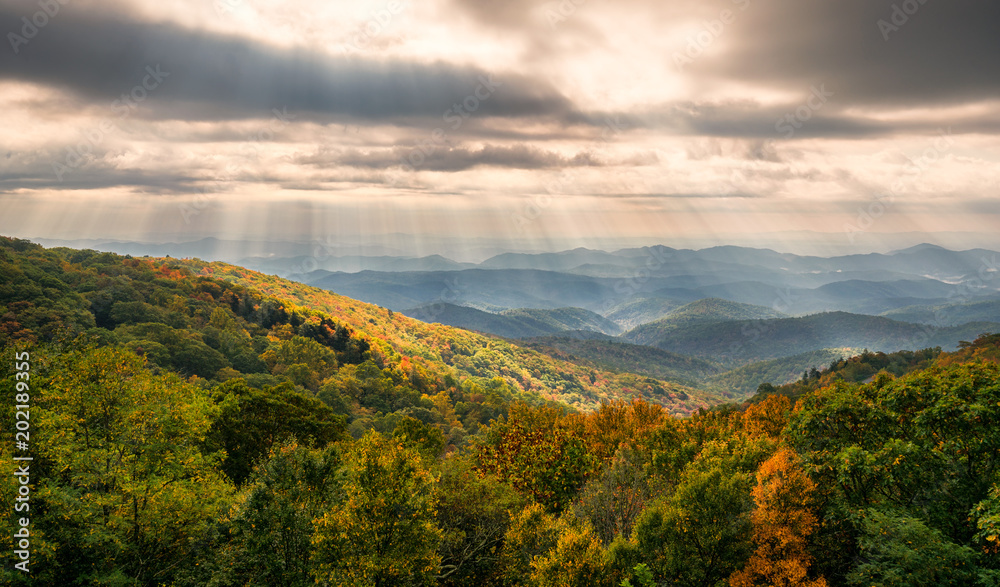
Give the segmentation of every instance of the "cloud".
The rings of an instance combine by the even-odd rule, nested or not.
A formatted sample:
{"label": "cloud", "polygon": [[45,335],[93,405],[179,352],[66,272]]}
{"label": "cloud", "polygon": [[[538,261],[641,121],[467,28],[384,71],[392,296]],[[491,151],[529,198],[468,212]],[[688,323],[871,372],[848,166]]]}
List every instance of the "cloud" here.
{"label": "cloud", "polygon": [[[885,117],[878,111],[863,112],[852,103],[841,101],[840,94],[824,84],[807,86],[799,100],[775,104],[763,104],[750,100],[680,101],[661,105],[628,114],[635,128],[651,129],[684,136],[727,137],[779,141],[789,139],[871,139],[903,134],[918,135],[936,135],[946,128],[950,134],[980,133],[991,134],[1000,133],[1000,103],[983,103],[973,110],[949,115],[922,112]],[[812,89],[822,87],[834,95],[818,109]]]}
{"label": "cloud", "polygon": [[[370,121],[393,120],[399,125],[415,119],[442,119],[447,113],[485,117],[539,117],[565,121],[582,120],[569,101],[546,82],[521,75],[437,62],[433,63],[329,55],[303,49],[282,49],[239,37],[189,29],[174,24],[141,22],[122,14],[84,13],[68,5],[27,43],[0,52],[0,77],[57,87],[93,103],[128,103],[127,94],[146,96],[134,111],[134,116],[192,120],[221,120],[268,116],[272,108],[284,109],[301,120],[361,119]],[[0,31],[20,31],[24,14],[9,6],[0,7]]]}
{"label": "cloud", "polygon": [[[717,137],[736,137],[765,139],[831,137],[862,137],[883,135],[894,131],[894,127],[886,123],[861,117],[838,114],[833,107],[809,108],[808,97],[802,101],[776,105],[765,105],[752,101],[686,101],[664,104],[640,113],[632,113],[631,118],[642,127],[669,131],[676,134]],[[789,129],[794,129],[789,137]]]}
{"label": "cloud", "polygon": [[[454,172],[484,166],[534,170],[539,169],[605,165],[592,154],[584,151],[568,157],[555,152],[521,144],[502,146],[488,144],[478,149],[462,147],[446,147],[436,148],[424,156],[419,170]],[[337,150],[321,150],[314,154],[295,158],[297,163],[322,167],[343,166],[382,169],[403,165],[406,156],[415,148],[402,148],[370,150],[351,149]]]}
{"label": "cloud", "polygon": [[[795,91],[815,83],[825,83],[838,94],[837,100],[843,104],[889,107],[972,102],[994,99],[1000,88],[1000,4],[975,0],[842,0],[835,2],[803,2],[799,0],[778,0],[750,4],[737,20],[719,35],[728,48],[722,53],[707,55],[692,66],[693,70],[731,80],[743,80]],[[720,9],[733,3],[719,0]]]}
{"label": "cloud", "polygon": [[38,170],[34,172],[24,171],[12,173],[0,173],[0,194],[7,194],[23,190],[93,190],[117,187],[126,187],[137,193],[164,195],[177,195],[199,193],[212,190],[206,189],[204,179],[178,172],[168,172],[139,169],[119,169],[93,165],[67,173],[61,180],[53,174],[51,168]]}

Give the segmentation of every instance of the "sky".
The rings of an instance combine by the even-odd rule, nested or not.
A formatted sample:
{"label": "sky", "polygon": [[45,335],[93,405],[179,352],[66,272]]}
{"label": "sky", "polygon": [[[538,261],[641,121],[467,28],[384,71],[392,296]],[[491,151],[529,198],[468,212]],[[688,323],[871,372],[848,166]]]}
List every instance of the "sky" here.
{"label": "sky", "polygon": [[220,0],[97,1],[87,0],[0,1],[0,234],[27,238],[179,241],[203,238],[375,243],[402,239],[424,252],[455,252],[483,241],[517,250],[636,244],[762,244],[791,252],[877,250],[931,241],[957,249],[1000,245],[1000,4],[978,0],[564,0],[560,2],[459,0],[320,1]]}

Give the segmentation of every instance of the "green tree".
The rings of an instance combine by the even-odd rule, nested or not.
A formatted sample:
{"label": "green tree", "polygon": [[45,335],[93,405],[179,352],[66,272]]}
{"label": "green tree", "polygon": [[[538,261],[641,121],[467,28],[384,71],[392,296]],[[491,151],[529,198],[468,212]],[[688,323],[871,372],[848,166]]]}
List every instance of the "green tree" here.
{"label": "green tree", "polygon": [[224,450],[226,455],[221,468],[235,484],[241,485],[248,476],[255,462],[267,454],[270,449],[282,440],[294,438],[306,446],[318,447],[347,438],[345,418],[336,414],[325,404],[316,398],[297,392],[288,384],[260,389],[251,388],[241,379],[233,379],[217,386],[212,391],[213,400],[218,404],[219,412],[206,436],[205,447],[208,452]]}
{"label": "green tree", "polygon": [[440,584],[444,586],[475,585],[497,585],[506,569],[502,558],[505,536],[511,524],[511,516],[522,509],[523,498],[509,486],[490,475],[478,475],[469,459],[451,455],[443,461],[438,482],[438,504],[435,521],[442,531],[442,538],[438,551],[441,557]]}
{"label": "green tree", "polygon": [[251,586],[297,587],[315,584],[312,539],[314,532],[314,520],[320,517],[340,500],[339,470],[342,464],[339,445],[331,445],[324,449],[313,449],[291,441],[273,447],[267,459],[256,466],[246,487],[237,497],[230,513],[231,541],[224,553],[225,564],[215,578],[218,583]]}
{"label": "green tree", "polygon": [[559,520],[538,503],[532,503],[519,512],[513,519],[505,537],[501,566],[504,570],[505,585],[530,585],[533,570],[532,563],[556,548],[562,528]]}
{"label": "green tree", "polygon": [[317,520],[313,538],[314,558],[319,579],[340,585],[370,586],[374,587],[432,585],[440,563],[437,550],[442,534],[434,523],[436,497],[433,477],[422,466],[421,458],[416,452],[373,432],[360,439],[345,456],[343,500]]}
{"label": "green tree", "polygon": [[653,494],[648,479],[643,467],[642,457],[633,450],[623,446],[600,475],[593,478],[584,486],[574,507],[575,512],[589,521],[604,545],[608,545],[619,535],[626,537],[630,536],[634,523]]}
{"label": "green tree", "polygon": [[728,467],[718,457],[697,460],[686,467],[673,494],[652,502],[637,520],[632,538],[637,547],[639,560],[646,562],[659,580],[692,587],[709,587],[724,584],[726,577],[745,564],[753,549],[750,539],[752,527],[750,522],[752,478],[748,473]]}
{"label": "green tree", "polygon": [[318,391],[320,382],[333,373],[337,366],[336,354],[330,349],[311,339],[300,336],[294,336],[289,340],[280,342],[263,353],[260,357],[274,375],[286,374],[294,382],[313,391]]}
{"label": "green tree", "polygon": [[953,543],[938,531],[929,527],[917,518],[872,509],[862,512],[860,546],[861,562],[847,577],[847,584],[860,586],[879,585],[885,587],[907,587],[917,585],[931,585],[943,587],[960,587],[974,584],[977,574],[975,564],[975,550]]}
{"label": "green tree", "polygon": [[[206,393],[172,375],[154,375],[145,369],[142,358],[123,350],[104,348],[64,352],[52,360],[51,375],[34,383],[33,436],[37,464],[47,466],[47,474],[37,476],[33,523],[54,549],[55,563],[38,578],[52,585],[85,582],[100,584],[158,585],[170,583],[175,574],[197,560],[194,552],[203,547],[233,488],[217,470],[218,455],[202,453],[198,448],[210,426],[214,408]],[[38,352],[35,361],[45,361]]]}
{"label": "green tree", "polygon": [[402,441],[404,445],[415,449],[426,458],[434,459],[441,455],[445,447],[445,440],[444,435],[440,428],[423,422],[415,418],[406,416],[396,423],[392,436]]}

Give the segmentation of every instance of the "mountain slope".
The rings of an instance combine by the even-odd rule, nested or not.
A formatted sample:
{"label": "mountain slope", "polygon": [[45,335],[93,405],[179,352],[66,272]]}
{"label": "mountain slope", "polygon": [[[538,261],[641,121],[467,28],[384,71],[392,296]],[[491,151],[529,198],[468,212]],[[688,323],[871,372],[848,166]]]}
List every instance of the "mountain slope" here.
{"label": "mountain slope", "polygon": [[919,305],[909,306],[885,312],[883,316],[896,320],[942,326],[954,326],[962,323],[979,321],[1000,322],[1000,300],[978,302],[945,304],[941,305]]}
{"label": "mountain slope", "polygon": [[770,308],[733,302],[717,298],[706,298],[685,305],[671,311],[661,319],[640,326],[622,335],[623,339],[638,344],[655,345],[665,338],[669,332],[681,327],[707,323],[737,320],[756,320],[781,317],[785,315]]}
{"label": "mountain slope", "polygon": [[[0,343],[46,341],[82,335],[103,346],[121,346],[144,357],[150,366],[174,372],[210,386],[241,377],[254,387],[285,385],[319,396],[351,419],[352,433],[387,425],[406,415],[441,425],[447,435],[452,428],[469,432],[501,414],[512,401],[559,401],[587,411],[610,399],[646,398],[682,415],[718,402],[716,396],[646,376],[582,367],[491,337],[446,326],[426,324],[388,310],[308,286],[223,263],[187,260],[121,257],[111,253],[65,249],[48,250],[27,241],[0,238]],[[464,432],[452,436],[459,443]]]}
{"label": "mountain slope", "polygon": [[645,297],[635,299],[616,305],[605,313],[605,317],[619,325],[627,331],[644,324],[656,321],[684,304],[684,302],[667,298]]}
{"label": "mountain slope", "polygon": [[899,322],[887,318],[836,312],[801,317],[767,320],[719,322],[681,326],[665,332],[665,337],[654,344],[660,348],[733,363],[757,361],[795,355],[800,353],[828,348],[864,347],[874,351],[890,352],[899,350],[939,346],[947,350],[956,348],[960,340],[972,340],[982,333],[1000,331],[1000,323],[978,322],[954,327],[937,327]]}
{"label": "mountain slope", "polygon": [[[674,353],[653,347],[608,340],[586,340],[561,336],[550,336],[524,340],[526,346],[557,358],[574,362],[587,364],[614,371],[625,371],[682,383],[695,387],[702,387],[701,382],[722,371],[718,365],[708,360]],[[719,388],[724,395],[726,390]]]}
{"label": "mountain slope", "polygon": [[303,307],[329,313],[348,324],[388,356],[399,355],[428,368],[453,372],[458,377],[499,378],[516,391],[535,393],[546,399],[560,401],[582,409],[594,409],[602,401],[640,397],[666,406],[675,413],[685,414],[721,401],[715,394],[639,375],[589,369],[567,362],[555,360],[545,355],[496,338],[438,324],[428,324],[382,308],[318,288],[262,274],[224,263],[195,260],[176,261],[197,274],[226,280],[283,299],[290,300]]}
{"label": "mountain slope", "polygon": [[507,310],[498,314],[452,304],[439,303],[426,305],[401,312],[404,314],[425,322],[442,324],[492,334],[509,338],[524,338],[541,336],[570,331],[591,331],[611,335],[617,335],[622,331],[618,325],[595,313],[580,308],[540,309],[521,309]]}
{"label": "mountain slope", "polygon": [[472,269],[468,270],[441,272],[386,272],[364,271],[357,273],[318,274],[318,279],[303,279],[308,284],[399,311],[439,302],[505,308],[544,308],[553,309],[570,306],[594,310],[599,309],[601,302],[614,296],[613,281],[542,270],[530,269],[489,270]]}
{"label": "mountain slope", "polygon": [[837,349],[823,349],[775,359],[753,363],[706,378],[706,384],[732,394],[738,398],[745,398],[754,394],[762,383],[771,383],[779,386],[800,379],[804,371],[808,371],[814,368],[821,369],[835,361],[859,354],[864,350],[860,348],[841,348]]}
{"label": "mountain slope", "polygon": [[599,314],[580,308],[534,309],[523,308],[504,311],[502,315],[523,323],[536,324],[543,328],[549,328],[551,333],[571,330],[582,331],[588,330],[614,336],[619,334],[623,331],[618,325]]}

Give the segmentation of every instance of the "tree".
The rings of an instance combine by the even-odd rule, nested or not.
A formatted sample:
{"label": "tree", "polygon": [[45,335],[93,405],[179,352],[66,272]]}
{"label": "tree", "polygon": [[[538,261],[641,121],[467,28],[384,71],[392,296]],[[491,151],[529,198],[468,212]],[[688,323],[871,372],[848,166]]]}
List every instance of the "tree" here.
{"label": "tree", "polygon": [[637,521],[632,538],[637,547],[639,560],[645,562],[659,580],[692,587],[715,586],[746,562],[752,551],[750,540],[751,478],[746,472],[726,468],[718,458],[694,461],[686,467],[674,493],[668,497],[655,500],[647,507]]}
{"label": "tree", "polygon": [[649,430],[659,425],[671,416],[660,406],[637,400],[630,403],[619,401],[602,403],[597,411],[586,416],[586,429],[587,441],[594,455],[602,460],[612,459],[622,444],[634,447],[640,438],[647,434]]}
{"label": "tree", "polygon": [[287,383],[278,386],[255,389],[248,386],[243,379],[232,379],[214,388],[211,395],[219,408],[219,414],[214,420],[205,440],[206,451],[224,450],[227,454],[221,468],[235,484],[241,485],[248,476],[256,460],[266,455],[270,449],[280,441],[293,437],[306,446],[320,447],[347,438],[345,417],[333,414],[332,409],[318,399],[297,392]]}
{"label": "tree", "polygon": [[986,553],[1000,553],[1000,485],[994,485],[988,497],[975,506],[972,512],[972,518],[976,520],[976,524],[979,531],[976,536]]}
{"label": "tree", "polygon": [[477,448],[479,468],[505,480],[518,490],[543,504],[552,511],[560,511],[569,505],[579,489],[596,468],[596,459],[589,454],[580,429],[557,408],[532,408],[524,404],[511,405],[509,416],[506,421],[495,421]]}
{"label": "tree", "polygon": [[440,584],[444,586],[499,584],[505,569],[502,559],[505,536],[511,525],[511,516],[522,509],[523,499],[510,487],[492,476],[477,474],[471,462],[464,457],[450,456],[442,462],[438,487],[438,504],[435,521],[442,531],[442,538],[438,551],[441,557]]}
{"label": "tree", "polygon": [[125,341],[151,341],[164,345],[169,355],[169,361],[159,366],[173,369],[185,376],[196,375],[202,378],[212,378],[219,369],[229,366],[227,359],[218,351],[208,346],[203,342],[200,334],[181,329],[176,329],[164,324],[154,323],[145,323],[129,326],[121,326],[114,331]]}
{"label": "tree", "polygon": [[943,587],[955,587],[973,585],[976,575],[975,552],[970,548],[953,543],[938,531],[928,527],[924,522],[913,517],[870,509],[863,512],[861,518],[862,534],[860,540],[862,562],[846,577],[849,585],[866,586],[875,584],[887,587],[900,587],[916,585],[931,585]]}
{"label": "tree", "polygon": [[445,441],[444,436],[440,428],[423,422],[410,416],[406,416],[397,422],[393,430],[393,438],[401,440],[405,446],[415,449],[426,458],[432,460],[438,458],[445,448]]}
{"label": "tree", "polygon": [[260,357],[275,376],[282,374],[287,376],[295,383],[314,391],[319,390],[319,383],[334,372],[337,366],[336,354],[332,350],[311,339],[300,336],[295,336],[288,340],[278,343],[272,348],[264,352]]}
{"label": "tree", "polygon": [[826,579],[809,580],[806,575],[811,561],[807,540],[817,526],[817,520],[811,509],[815,485],[802,469],[796,454],[788,449],[782,449],[762,464],[757,474],[757,484],[753,492],[756,508],[751,517],[756,550],[745,567],[729,577],[731,587],[751,587],[762,584],[778,587],[826,587]]}
{"label": "tree", "polygon": [[339,445],[331,445],[324,449],[313,449],[290,441],[273,447],[267,459],[256,466],[246,487],[236,498],[230,514],[232,540],[224,552],[225,565],[215,578],[220,582],[251,586],[297,587],[315,584],[314,564],[311,559],[314,522],[340,500],[338,471],[342,463]]}
{"label": "tree", "polygon": [[776,439],[780,436],[786,424],[787,416],[791,409],[791,402],[787,397],[779,395],[770,395],[762,402],[748,406],[742,417],[744,429],[751,435],[765,436]]}
{"label": "tree", "polygon": [[434,524],[436,497],[433,477],[423,468],[418,453],[372,431],[358,441],[345,455],[342,501],[317,520],[313,543],[313,555],[319,580],[333,583],[375,587],[433,585],[440,560],[437,550],[442,534]]}
{"label": "tree", "polygon": [[532,563],[556,548],[562,527],[556,517],[545,511],[544,507],[537,503],[531,503],[515,516],[506,534],[502,557],[502,564],[506,585],[529,585],[533,570]]}
{"label": "tree", "polygon": [[49,462],[51,474],[38,478],[38,501],[44,504],[32,520],[55,546],[57,561],[54,571],[67,573],[49,577],[49,584],[67,584],[83,579],[97,583],[156,585],[170,583],[175,573],[194,562],[193,551],[203,545],[233,488],[216,469],[219,455],[200,452],[199,447],[210,425],[214,409],[206,393],[172,375],[154,375],[145,369],[142,358],[122,350],[105,348],[73,351],[60,355],[48,380],[35,386],[37,403],[31,414],[36,420],[32,436],[38,432],[36,462]]}
{"label": "tree", "polygon": [[533,583],[539,587],[610,587],[614,585],[609,577],[607,557],[599,539],[588,524],[578,525],[567,525],[559,535],[555,548],[548,553],[533,560],[531,565],[533,569],[532,577]]}
{"label": "tree", "polygon": [[641,513],[651,496],[651,489],[639,455],[634,450],[623,447],[600,475],[593,478],[585,485],[573,510],[589,521],[597,535],[605,546],[609,545],[616,536],[630,536],[635,521]]}

